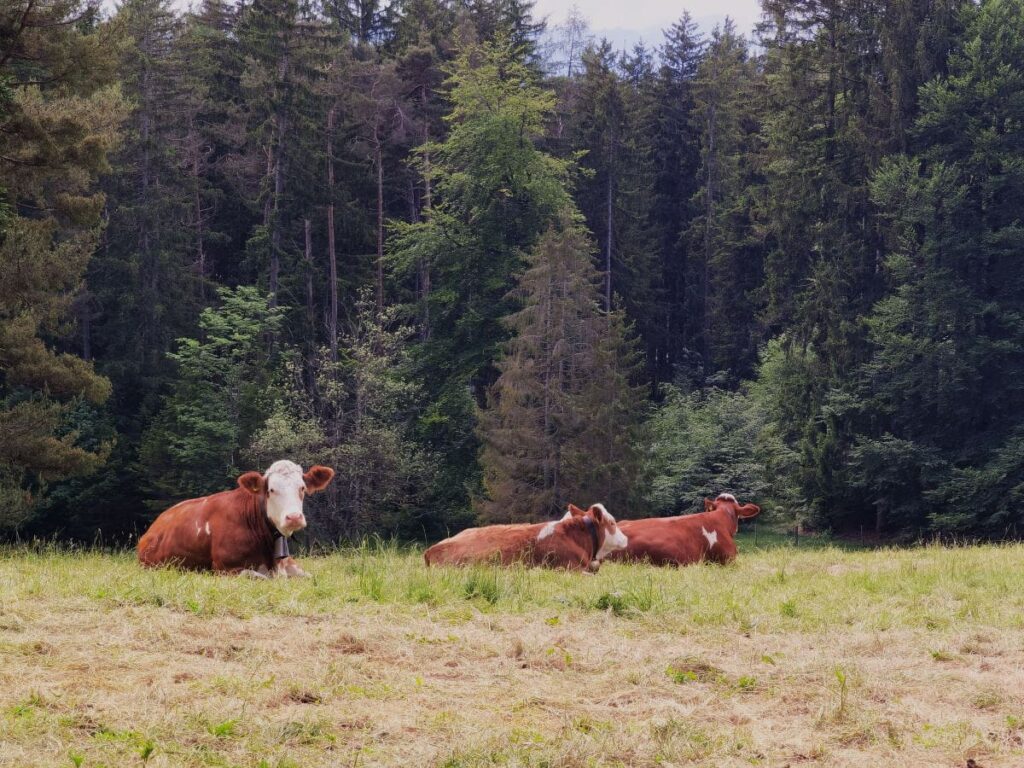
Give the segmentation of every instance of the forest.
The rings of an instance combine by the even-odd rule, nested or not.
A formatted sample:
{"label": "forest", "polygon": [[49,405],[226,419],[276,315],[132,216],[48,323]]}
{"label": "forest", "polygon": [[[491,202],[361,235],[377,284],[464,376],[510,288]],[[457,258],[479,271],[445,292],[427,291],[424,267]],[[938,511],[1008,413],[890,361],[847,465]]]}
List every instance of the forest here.
{"label": "forest", "polygon": [[572,503],[604,502],[619,519],[682,513],[723,490],[757,502],[780,527],[873,535],[887,541],[1018,537],[1024,508],[1024,0],[763,0],[762,22],[748,35],[729,22],[703,31],[685,11],[660,39],[623,52],[591,34],[584,13],[543,20],[527,0],[203,0],[184,13],[170,0],[1,0],[0,5],[0,537],[126,542],[175,501],[233,487],[236,476],[284,457],[333,466],[338,476],[310,513],[312,539],[336,543],[373,535],[422,542],[475,522],[547,520]]}

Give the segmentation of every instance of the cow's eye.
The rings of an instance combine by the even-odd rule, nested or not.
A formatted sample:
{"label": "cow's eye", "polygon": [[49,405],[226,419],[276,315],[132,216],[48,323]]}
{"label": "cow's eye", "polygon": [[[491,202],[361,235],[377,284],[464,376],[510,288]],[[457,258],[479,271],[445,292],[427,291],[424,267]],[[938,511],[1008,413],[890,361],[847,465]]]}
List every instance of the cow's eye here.
{"label": "cow's eye", "polygon": [[272,494],[274,493],[274,489],[269,489],[269,493]]}

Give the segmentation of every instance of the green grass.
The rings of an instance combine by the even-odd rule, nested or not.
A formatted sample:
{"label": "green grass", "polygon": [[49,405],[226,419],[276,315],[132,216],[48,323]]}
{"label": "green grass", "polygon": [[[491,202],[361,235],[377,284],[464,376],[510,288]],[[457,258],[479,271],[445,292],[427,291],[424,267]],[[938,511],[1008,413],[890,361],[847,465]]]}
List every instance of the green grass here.
{"label": "green grass", "polygon": [[958,621],[983,618],[987,626],[1024,629],[1024,573],[1021,546],[927,547],[912,549],[850,550],[828,545],[794,548],[774,540],[756,548],[747,544],[738,561],[727,567],[701,565],[680,569],[643,567],[606,563],[597,575],[518,567],[424,568],[420,552],[388,544],[339,550],[333,555],[306,560],[312,579],[263,582],[163,569],[140,569],[131,555],[62,550],[56,547],[0,551],[0,588],[6,601],[82,597],[107,607],[154,606],[201,616],[312,616],[335,613],[342,605],[386,605],[406,610],[419,606],[452,611],[454,616],[467,609],[487,613],[517,613],[566,610],[609,613],[626,618],[658,617],[692,626],[728,627],[746,631],[754,621],[762,629],[811,630],[842,626],[879,630],[947,627]]}
{"label": "green grass", "polygon": [[795,549],[788,537],[761,533],[741,536],[739,561],[727,567],[700,565],[677,570],[606,563],[596,575],[524,568],[427,569],[419,551],[387,544],[367,545],[300,561],[313,578],[267,582],[139,567],[132,556],[44,546],[0,549],[0,765],[295,766],[373,765],[530,766],[963,764],[969,756],[985,766],[1024,765],[1024,547],[1016,545],[865,550],[807,538]]}

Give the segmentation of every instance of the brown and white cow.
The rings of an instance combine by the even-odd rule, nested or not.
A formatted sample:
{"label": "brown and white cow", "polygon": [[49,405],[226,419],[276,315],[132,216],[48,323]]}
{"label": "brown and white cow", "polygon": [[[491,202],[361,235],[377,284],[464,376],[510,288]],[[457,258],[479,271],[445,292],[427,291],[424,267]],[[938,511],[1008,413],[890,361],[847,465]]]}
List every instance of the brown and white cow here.
{"label": "brown and white cow", "polygon": [[315,493],[325,488],[332,480],[335,471],[324,466],[314,466],[304,473],[299,465],[287,460],[274,462],[263,476],[257,472],[248,472],[238,477],[238,488],[204,497],[184,501],[161,513],[138,542],[137,553],[140,563],[147,566],[172,565],[188,569],[247,574],[253,576],[302,576],[306,575],[288,554],[287,538],[307,526],[302,503],[307,493]]}
{"label": "brown and white cow", "polygon": [[558,568],[597,570],[602,559],[610,553],[626,546],[628,540],[619,529],[613,516],[600,504],[595,504],[585,511],[571,504],[564,516],[559,520],[546,523],[494,525],[467,529],[428,548],[424,554],[426,565],[464,565],[476,563],[492,563],[504,565],[520,563]]}
{"label": "brown and white cow", "polygon": [[722,493],[715,500],[705,499],[705,512],[690,515],[622,521],[618,525],[628,538],[627,548],[611,554],[610,560],[639,562],[646,561],[656,565],[685,565],[705,560],[724,564],[736,558],[737,549],[734,539],[740,518],[751,518],[759,514],[760,508],[753,504],[740,504],[732,494]]}

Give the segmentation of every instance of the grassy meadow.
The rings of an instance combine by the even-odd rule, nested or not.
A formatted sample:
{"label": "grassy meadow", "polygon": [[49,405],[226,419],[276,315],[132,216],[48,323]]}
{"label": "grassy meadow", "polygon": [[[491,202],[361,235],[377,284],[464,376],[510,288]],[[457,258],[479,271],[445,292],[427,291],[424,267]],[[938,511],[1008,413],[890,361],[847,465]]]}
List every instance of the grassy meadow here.
{"label": "grassy meadow", "polygon": [[983,768],[1024,765],[1024,547],[1017,545],[858,551],[804,541],[799,548],[762,535],[756,544],[746,537],[735,565],[666,569],[606,564],[597,575],[518,569],[425,569],[419,551],[369,546],[301,560],[311,579],[267,582],[139,568],[130,555],[42,548],[0,550],[0,766],[237,766],[241,767],[402,766],[965,766],[970,759]]}

